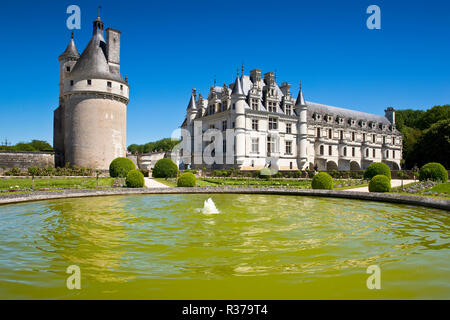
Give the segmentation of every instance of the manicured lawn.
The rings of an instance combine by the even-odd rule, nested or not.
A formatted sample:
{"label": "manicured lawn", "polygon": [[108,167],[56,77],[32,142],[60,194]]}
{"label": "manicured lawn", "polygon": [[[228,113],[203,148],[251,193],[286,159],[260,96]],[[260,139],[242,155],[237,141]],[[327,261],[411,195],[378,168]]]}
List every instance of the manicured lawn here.
{"label": "manicured lawn", "polygon": [[[88,178],[67,178],[69,179],[57,178],[59,179],[46,177],[44,178],[35,178],[34,183],[34,189],[48,188],[52,189],[59,188],[75,188],[77,187],[92,188],[96,187],[96,177]],[[0,179],[0,190],[21,189],[30,189],[32,186],[32,178],[17,179],[19,178],[11,178],[9,179]],[[114,182],[114,178],[99,178],[99,186],[112,187]]]}
{"label": "manicured lawn", "polygon": [[449,193],[450,195],[450,182],[446,182],[448,183],[443,183],[435,186],[430,189],[431,192],[444,193]]}
{"label": "manicured lawn", "polygon": [[391,193],[410,195],[422,196],[426,197],[437,198],[450,199],[450,184],[449,182],[433,185],[433,182],[417,182],[406,185],[403,189],[400,187],[392,188]]}
{"label": "manicured lawn", "polygon": [[176,181],[171,179],[172,180],[167,180],[163,178],[152,178],[156,181],[166,185],[170,187],[176,187],[177,185]]}

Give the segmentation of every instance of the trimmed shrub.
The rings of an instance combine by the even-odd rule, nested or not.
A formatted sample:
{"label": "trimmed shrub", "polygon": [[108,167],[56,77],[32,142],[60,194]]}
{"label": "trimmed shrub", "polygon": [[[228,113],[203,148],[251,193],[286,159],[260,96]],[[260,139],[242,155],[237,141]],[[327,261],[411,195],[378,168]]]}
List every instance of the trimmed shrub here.
{"label": "trimmed shrub", "polygon": [[439,163],[434,162],[430,162],[421,167],[419,174],[419,180],[423,181],[425,180],[429,180],[447,182],[448,178],[448,173],[446,169]]}
{"label": "trimmed shrub", "polygon": [[182,174],[181,174],[177,182],[177,187],[195,187],[196,185],[196,179],[194,174],[189,172],[187,172]]}
{"label": "trimmed shrub", "polygon": [[380,174],[375,176],[370,180],[369,185],[369,192],[389,192],[391,188],[391,186],[390,179],[384,175]]}
{"label": "trimmed shrub", "polygon": [[389,167],[384,163],[377,162],[379,163],[373,163],[368,166],[364,173],[364,179],[366,180],[370,180],[377,175],[385,175],[390,181],[391,179],[391,172]]}
{"label": "trimmed shrub", "polygon": [[126,183],[127,187],[132,188],[143,188],[145,184],[144,177],[144,175],[138,170],[134,169],[129,171],[126,177]]}
{"label": "trimmed shrub", "polygon": [[156,178],[173,178],[177,177],[178,173],[178,168],[176,164],[169,158],[165,158],[157,161],[154,167],[152,172],[152,176]]}
{"label": "trimmed shrub", "polygon": [[132,160],[129,159],[124,157],[118,157],[112,161],[109,167],[109,172],[111,177],[122,177],[120,178],[126,177],[129,172],[136,169],[135,165]]}
{"label": "trimmed shrub", "polygon": [[333,180],[331,176],[328,173],[324,172],[320,172],[314,176],[312,180],[312,188],[315,189],[321,189],[332,190],[333,188]]}

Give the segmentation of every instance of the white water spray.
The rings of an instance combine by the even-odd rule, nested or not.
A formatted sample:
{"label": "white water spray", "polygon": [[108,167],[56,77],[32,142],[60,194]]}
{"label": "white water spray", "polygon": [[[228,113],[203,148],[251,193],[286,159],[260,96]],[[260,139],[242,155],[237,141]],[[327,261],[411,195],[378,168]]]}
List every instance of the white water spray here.
{"label": "white water spray", "polygon": [[208,198],[208,199],[204,201],[204,206],[202,210],[201,208],[201,212],[204,214],[218,214],[219,212],[215,204],[211,198]]}

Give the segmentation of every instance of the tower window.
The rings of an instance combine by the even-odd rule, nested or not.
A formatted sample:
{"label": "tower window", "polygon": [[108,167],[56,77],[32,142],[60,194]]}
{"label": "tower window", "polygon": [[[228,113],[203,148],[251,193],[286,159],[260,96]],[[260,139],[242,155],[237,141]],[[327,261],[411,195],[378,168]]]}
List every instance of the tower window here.
{"label": "tower window", "polygon": [[328,152],[329,150],[329,154],[331,157],[332,153],[332,146],[329,146],[328,150],[329,148]]}
{"label": "tower window", "polygon": [[112,82],[108,81],[107,83],[107,87],[110,88],[112,87]]}
{"label": "tower window", "polygon": [[120,89],[122,92],[123,89],[123,85],[120,85]]}
{"label": "tower window", "polygon": [[352,147],[352,157],[355,157],[355,149],[356,148]]}
{"label": "tower window", "polygon": [[343,149],[343,152],[344,156],[347,156],[347,150],[345,146]]}
{"label": "tower window", "polygon": [[67,72],[70,72],[70,66],[67,66],[66,69]]}
{"label": "tower window", "polygon": [[72,79],[70,82],[71,87],[72,85],[73,87],[74,82]]}
{"label": "tower window", "polygon": [[355,141],[355,132],[352,132],[352,141]]}
{"label": "tower window", "polygon": [[88,85],[92,85],[92,80],[88,79],[87,82]]}
{"label": "tower window", "polygon": [[372,150],[373,158],[377,157],[376,156],[376,152],[375,149]]}
{"label": "tower window", "polygon": [[320,128],[317,128],[317,137],[320,138],[321,136]]}
{"label": "tower window", "polygon": [[332,129],[329,129],[328,135],[329,139],[332,139]]}

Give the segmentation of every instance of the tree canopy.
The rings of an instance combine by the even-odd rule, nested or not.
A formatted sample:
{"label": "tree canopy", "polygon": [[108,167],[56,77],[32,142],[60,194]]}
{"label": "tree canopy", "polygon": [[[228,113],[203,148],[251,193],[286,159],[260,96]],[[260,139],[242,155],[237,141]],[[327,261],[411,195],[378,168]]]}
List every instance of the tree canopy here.
{"label": "tree canopy", "polygon": [[449,155],[450,145],[450,105],[444,105],[442,106],[435,106],[425,111],[408,109],[406,110],[398,110],[396,113],[396,124],[397,128],[403,135],[403,157],[406,168],[411,168],[415,165],[419,167],[428,162],[439,162],[447,168],[450,167],[450,159]]}
{"label": "tree canopy", "polygon": [[47,151],[53,151],[53,147],[47,142],[42,140],[33,140],[30,142],[20,142],[15,145],[11,146],[0,146],[0,150],[13,151],[28,151],[32,152]]}
{"label": "tree canopy", "polygon": [[128,151],[132,153],[137,153],[135,152],[143,153],[147,153],[155,151],[171,151],[174,147],[176,145],[181,141],[179,140],[173,140],[170,138],[165,138],[160,140],[140,145],[136,144],[132,144],[128,146]]}

